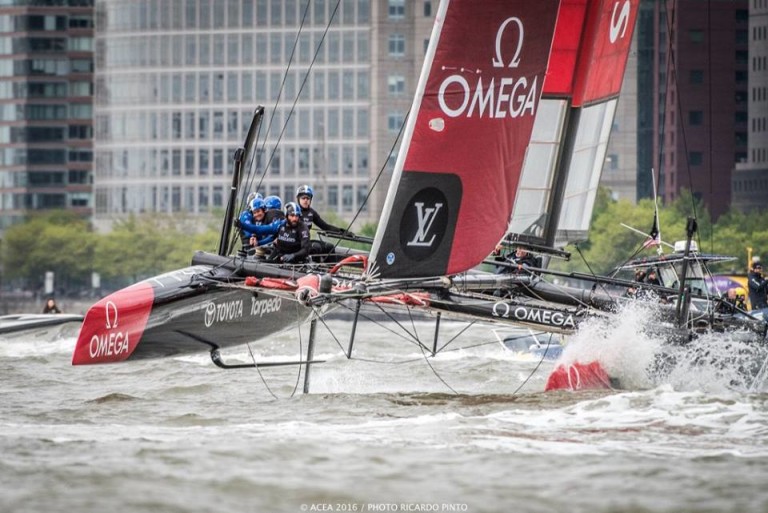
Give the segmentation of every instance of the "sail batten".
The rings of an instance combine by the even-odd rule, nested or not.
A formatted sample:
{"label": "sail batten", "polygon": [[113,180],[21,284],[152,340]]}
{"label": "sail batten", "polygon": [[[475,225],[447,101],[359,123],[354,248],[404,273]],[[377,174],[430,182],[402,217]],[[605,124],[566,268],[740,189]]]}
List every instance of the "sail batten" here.
{"label": "sail batten", "polygon": [[474,1],[452,0],[441,2],[384,209],[371,254],[373,272],[384,278],[399,278],[435,276],[462,272],[480,264],[506,232],[544,82],[559,5],[559,0],[527,1],[492,0],[484,2],[481,10]]}

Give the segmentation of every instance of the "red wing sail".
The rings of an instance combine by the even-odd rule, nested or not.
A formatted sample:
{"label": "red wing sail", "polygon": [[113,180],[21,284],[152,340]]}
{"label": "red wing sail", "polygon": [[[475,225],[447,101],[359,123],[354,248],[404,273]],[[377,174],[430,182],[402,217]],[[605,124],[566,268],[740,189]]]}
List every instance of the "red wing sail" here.
{"label": "red wing sail", "polygon": [[505,233],[512,208],[544,81],[559,4],[559,0],[502,0],[484,1],[481,8],[475,0],[444,0],[440,7],[382,217],[372,250],[372,273],[384,278],[421,277],[459,273],[476,266],[488,255]]}
{"label": "red wing sail", "polygon": [[587,238],[593,210],[625,69],[640,0],[594,0],[589,2],[584,34],[577,64],[573,96],[573,110],[566,143],[569,150],[563,162],[567,170],[561,210],[557,220],[557,234],[553,240],[562,245]]}
{"label": "red wing sail", "polygon": [[549,245],[560,245],[586,237],[607,147],[617,99],[621,86],[640,0],[562,0],[547,76],[515,204],[510,231]]}

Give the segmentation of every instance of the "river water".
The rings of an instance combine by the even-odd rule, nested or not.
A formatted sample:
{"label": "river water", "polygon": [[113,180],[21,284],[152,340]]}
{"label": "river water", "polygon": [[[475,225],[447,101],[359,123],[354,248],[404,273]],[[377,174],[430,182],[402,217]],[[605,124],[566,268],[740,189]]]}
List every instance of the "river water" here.
{"label": "river water", "polygon": [[[339,318],[319,326],[315,358],[324,362],[311,368],[310,394],[302,394],[303,379],[295,367],[225,370],[215,367],[207,356],[75,368],[69,364],[75,340],[70,334],[52,341],[23,338],[0,343],[0,512],[274,512],[337,511],[593,512],[768,512],[768,396],[766,383],[736,381],[727,366],[682,366],[662,381],[639,383],[635,389],[619,391],[542,392],[553,363],[504,350],[488,325],[475,325],[451,341],[466,325],[443,321],[439,344],[451,343],[435,357],[402,337],[396,324],[367,322],[359,327],[352,361],[344,356],[351,323]],[[589,328],[569,341],[563,359],[574,359],[597,349],[615,355],[612,365],[636,380],[656,342],[640,334],[628,315],[619,326]],[[304,327],[228,354],[229,362],[284,361],[305,352],[308,328]],[[404,325],[431,346],[433,325],[418,321]]]}

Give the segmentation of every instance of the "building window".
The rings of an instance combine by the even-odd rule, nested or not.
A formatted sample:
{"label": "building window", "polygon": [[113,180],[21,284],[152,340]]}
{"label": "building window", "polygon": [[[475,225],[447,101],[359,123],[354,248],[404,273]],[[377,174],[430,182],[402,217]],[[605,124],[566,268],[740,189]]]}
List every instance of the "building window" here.
{"label": "building window", "polygon": [[401,34],[391,34],[389,37],[389,55],[393,57],[401,57],[405,55],[405,37]]}
{"label": "building window", "polygon": [[404,115],[400,112],[390,112],[388,115],[388,130],[392,133],[396,133],[400,131],[402,125],[404,120]]}
{"label": "building window", "polygon": [[703,121],[703,112],[698,110],[694,111],[689,111],[689,124],[692,125],[701,125]]}
{"label": "building window", "polygon": [[351,212],[353,209],[353,203],[354,199],[353,194],[353,187],[350,185],[343,185],[342,192],[342,206],[344,212]]}
{"label": "building window", "polygon": [[423,12],[425,17],[431,17],[432,15],[432,8],[431,1],[425,1],[424,4],[424,8]]}
{"label": "building window", "polygon": [[689,151],[689,164],[693,166],[698,166],[702,165],[703,161],[703,156],[702,152],[695,151],[691,151],[690,153]]}
{"label": "building window", "polygon": [[400,75],[390,75],[388,78],[388,89],[389,95],[394,97],[398,96],[402,96],[405,92],[405,80],[404,76]]}
{"label": "building window", "polygon": [[691,70],[689,76],[691,85],[692,84],[702,84],[704,80],[704,72],[701,70]]}
{"label": "building window", "polygon": [[367,186],[363,185],[358,185],[357,190],[357,200],[358,210],[362,211],[364,212],[368,210],[367,205],[367,198],[368,190]]}
{"label": "building window", "polygon": [[403,19],[405,15],[405,0],[388,0],[388,11],[389,19]]}
{"label": "building window", "polygon": [[703,42],[704,38],[704,34],[703,30],[699,29],[692,29],[690,30],[689,31],[689,37],[691,42],[695,43],[699,43]]}

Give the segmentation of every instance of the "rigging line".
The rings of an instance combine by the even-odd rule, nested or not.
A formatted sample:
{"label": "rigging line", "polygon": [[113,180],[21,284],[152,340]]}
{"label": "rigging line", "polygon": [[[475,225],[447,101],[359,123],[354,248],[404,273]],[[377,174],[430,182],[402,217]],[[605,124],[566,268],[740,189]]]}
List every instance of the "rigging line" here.
{"label": "rigging line", "polygon": [[546,357],[546,355],[551,345],[552,338],[554,334],[549,332],[549,337],[546,348],[535,368],[531,372],[525,380],[513,391],[511,395],[516,395],[520,391],[539,369]]}
{"label": "rigging line", "polygon": [[[301,330],[300,313],[300,306],[297,300],[296,304],[297,321],[298,339],[299,345],[298,360],[301,361],[303,353],[303,342]],[[297,374],[295,383],[294,388],[289,397],[293,398],[297,392],[300,381],[301,375],[301,371],[302,367],[299,363],[297,366]],[[312,364],[309,363],[309,359],[307,359],[307,367]],[[310,340],[309,343],[313,343]]]}
{"label": "rigging line", "polygon": [[[574,246],[587,267],[589,271],[593,277],[597,278],[596,273],[592,269],[589,263],[586,259],[581,250],[578,244],[574,244]],[[598,282],[598,284],[603,291],[607,295],[613,299],[613,298],[602,282]]]}
{"label": "rigging line", "polygon": [[[688,156],[688,148],[685,124],[682,115],[682,104],[678,88],[678,81],[676,73],[677,66],[675,60],[675,55],[672,49],[672,28],[674,24],[667,15],[667,31],[668,57],[667,68],[668,72],[667,77],[667,98],[669,91],[669,83],[672,76],[673,91],[675,95],[674,103],[676,107],[676,115],[680,122],[680,130],[685,158],[685,168],[688,178],[688,183],[691,196],[691,206],[693,217],[698,219],[698,214],[696,206],[696,202],[693,193],[693,180],[691,168]],[[672,2],[672,20],[677,15],[676,2]],[[674,32],[675,38],[679,37],[678,32]],[[671,102],[665,100],[665,104],[670,104]],[[706,36],[711,39],[711,33]],[[713,163],[710,161],[710,169]]]}
{"label": "rigging line", "polygon": [[[465,350],[488,345],[494,345],[500,343],[496,340],[488,340],[490,341],[481,342],[474,344],[453,348],[445,349],[446,354],[447,353],[455,351]],[[438,352],[443,352],[443,348]]]}
{"label": "rigging line", "polygon": [[625,265],[633,259],[644,249],[644,243],[643,243],[622,263],[617,266],[615,271],[608,276],[612,278],[615,277],[624,265]]}
{"label": "rigging line", "polygon": [[459,395],[458,392],[449,385],[436,370],[430,361],[426,353],[425,347],[419,342],[419,347],[422,353],[423,359],[433,373],[450,391],[456,395]]}
{"label": "rigging line", "polygon": [[268,384],[261,370],[257,364],[256,359],[251,347],[250,343],[247,343],[246,346],[248,349],[251,358],[255,368],[265,388],[268,392],[275,400],[279,399]]}
{"label": "rigging line", "polygon": [[[331,25],[335,18],[341,0],[338,0],[321,37],[303,80],[294,100],[285,122],[276,141],[272,151],[256,186],[256,190],[261,186],[267,171],[270,167],[294,111],[297,103],[306,84],[309,75],[316,61]],[[289,61],[289,67],[284,75],[283,84],[285,82],[290,65],[302,29],[309,5],[309,0],[299,29]],[[267,129],[261,149],[264,150],[272,123],[272,118]],[[274,117],[279,101],[279,97],[272,115]],[[282,84],[280,90],[280,96],[282,93]]]}
{"label": "rigging line", "polygon": [[[392,329],[380,322],[362,312],[359,314],[362,318],[373,323],[396,336],[412,344],[417,344],[417,337],[409,332],[393,318],[378,305],[376,305],[385,315],[389,316],[391,320],[399,326],[408,336],[408,337]],[[346,305],[342,304],[340,305],[352,312],[352,309]]]}
{"label": "rigging line", "polygon": [[[443,345],[440,349],[436,350],[436,353],[442,352],[446,348],[465,332],[474,325],[478,321],[474,320],[470,322],[447,342],[443,344]],[[456,349],[465,349],[463,347]]]}
{"label": "rigging line", "polygon": [[[713,172],[714,162],[713,141],[712,120],[713,116],[712,91],[712,44],[711,5],[711,0],[708,0],[707,7],[707,59],[708,87],[708,104],[709,114],[708,118],[709,156],[709,181],[710,203],[710,210],[714,204],[714,193]],[[710,226],[710,252],[714,252],[714,229]]]}
{"label": "rigging line", "polygon": [[[280,85],[273,109],[268,122],[266,133],[261,149],[262,153],[265,149],[268,135],[270,131],[277,112],[277,108],[280,103],[287,78],[290,71],[298,42],[308,13],[311,0],[307,0],[307,3],[302,18],[294,43],[282,81]],[[265,167],[264,173],[268,169],[281,138],[278,138],[272,153]],[[284,124],[283,130],[290,119],[290,113]],[[333,20],[331,16],[329,23]],[[282,136],[282,131],[280,135]]]}
{"label": "rigging line", "polygon": [[[361,358],[349,356],[347,360],[353,360],[370,363],[389,364],[398,364],[409,363],[422,360],[419,358],[391,362],[380,360]],[[410,340],[398,333],[388,328],[382,324],[366,316],[364,313],[359,314],[364,318],[376,324],[408,342],[412,343]],[[338,339],[322,317],[319,317],[320,320],[337,343],[346,357],[346,352]],[[342,304],[341,306],[351,311],[351,308]]]}
{"label": "rigging line", "polygon": [[[421,342],[416,331],[412,332],[414,333],[409,332],[407,328],[391,314],[387,311],[378,303],[373,303],[378,309],[401,329],[403,333],[407,334],[411,340],[401,334],[398,335],[405,340],[418,345],[421,345]],[[398,334],[394,330],[388,330],[394,334]],[[385,326],[379,324],[383,327]]]}
{"label": "rigging line", "polygon": [[[351,227],[362,212],[380,179],[384,173],[390,158],[394,152],[397,145],[400,140],[407,122],[407,120],[410,114],[410,107],[405,116],[399,131],[392,144],[386,158],[369,189],[362,203],[361,203],[352,219],[347,226],[347,230]],[[339,238],[334,245],[334,249],[338,246],[341,241]]]}
{"label": "rigging line", "polygon": [[[318,319],[328,332],[334,340],[340,349],[347,359],[352,359],[351,355],[347,358],[346,351],[336,336],[334,332],[326,322],[322,315],[318,314]],[[318,310],[316,307],[312,307],[316,314]]]}

